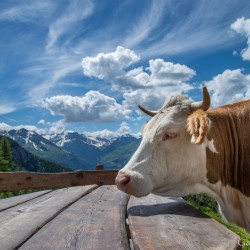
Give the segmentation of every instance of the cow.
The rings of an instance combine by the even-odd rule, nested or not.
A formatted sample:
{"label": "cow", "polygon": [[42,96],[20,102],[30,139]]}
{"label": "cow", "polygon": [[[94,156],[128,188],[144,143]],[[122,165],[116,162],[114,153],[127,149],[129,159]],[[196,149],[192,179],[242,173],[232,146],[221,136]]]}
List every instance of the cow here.
{"label": "cow", "polygon": [[142,111],[152,117],[142,128],[142,139],[139,147],[129,161],[118,173],[115,180],[118,189],[128,194],[138,197],[146,196],[151,193],[162,196],[175,197],[204,193],[215,198],[219,205],[220,210],[228,222],[233,223],[250,231],[250,100],[245,100],[214,108],[210,108],[210,96],[206,87],[203,87],[203,101],[195,102],[186,96],[178,95],[172,97],[166,101],[160,110],[152,111],[139,106]]}

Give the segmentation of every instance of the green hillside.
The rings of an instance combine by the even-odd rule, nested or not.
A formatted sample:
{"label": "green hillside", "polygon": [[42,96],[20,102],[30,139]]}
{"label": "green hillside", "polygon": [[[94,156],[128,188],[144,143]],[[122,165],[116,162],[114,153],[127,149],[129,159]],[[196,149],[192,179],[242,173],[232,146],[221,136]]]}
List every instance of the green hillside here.
{"label": "green hillside", "polygon": [[102,152],[102,155],[100,161],[105,167],[105,169],[121,169],[128,161],[134,153],[138,147],[141,140],[134,137],[121,137],[115,141],[106,149]]}
{"label": "green hillside", "polygon": [[11,158],[7,169],[3,168],[3,164],[0,165],[0,170],[3,171],[19,171],[21,170],[35,172],[46,172],[50,173],[59,172],[67,172],[72,171],[72,169],[65,167],[62,166],[53,162],[44,160],[34,155],[23,148],[17,143],[11,139],[3,136],[0,136],[0,145],[4,139],[4,137],[8,141],[11,153]]}

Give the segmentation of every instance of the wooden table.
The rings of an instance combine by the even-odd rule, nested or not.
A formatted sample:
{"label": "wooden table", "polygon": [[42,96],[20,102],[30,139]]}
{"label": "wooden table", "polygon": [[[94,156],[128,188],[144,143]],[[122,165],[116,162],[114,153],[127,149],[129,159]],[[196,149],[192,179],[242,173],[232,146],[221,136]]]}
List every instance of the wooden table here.
{"label": "wooden table", "polygon": [[111,250],[122,249],[203,249],[237,249],[239,237],[215,221],[189,205],[182,198],[167,198],[151,195],[140,199],[129,196],[117,190],[116,186],[112,185],[106,186],[88,185],[61,189],[53,191],[42,191],[6,199],[0,200],[0,250],[11,249],[28,249],[32,250],[49,249],[53,250],[74,249],[107,249]]}

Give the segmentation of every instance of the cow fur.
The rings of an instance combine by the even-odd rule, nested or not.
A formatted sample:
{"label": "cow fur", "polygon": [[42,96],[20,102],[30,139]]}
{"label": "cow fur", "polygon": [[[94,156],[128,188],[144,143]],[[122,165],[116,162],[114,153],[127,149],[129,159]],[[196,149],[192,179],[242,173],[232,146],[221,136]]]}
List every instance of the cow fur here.
{"label": "cow fur", "polygon": [[191,142],[198,144],[204,142],[206,136],[208,140],[213,140],[214,145],[217,153],[211,151],[208,147],[206,151],[207,159],[207,178],[210,183],[217,183],[219,180],[225,186],[227,185],[238,190],[248,197],[250,197],[250,100],[248,100],[217,108],[211,109],[205,112],[202,110],[198,110],[189,116],[187,122],[187,129],[191,136]]}

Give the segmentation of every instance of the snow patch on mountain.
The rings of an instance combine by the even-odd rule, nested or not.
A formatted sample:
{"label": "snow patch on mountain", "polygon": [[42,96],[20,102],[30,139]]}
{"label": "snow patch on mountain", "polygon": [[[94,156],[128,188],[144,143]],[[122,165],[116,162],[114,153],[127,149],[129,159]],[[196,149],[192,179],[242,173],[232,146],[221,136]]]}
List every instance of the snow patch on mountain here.
{"label": "snow patch on mountain", "polygon": [[77,142],[81,144],[84,144],[93,146],[97,148],[102,148],[107,146],[110,145],[111,142],[112,141],[107,139],[98,137],[90,136],[84,134],[80,134],[75,132],[63,132],[59,134],[51,134],[43,135],[44,138],[51,141],[57,145],[57,146],[62,148],[66,145]]}
{"label": "snow patch on mountain", "polygon": [[33,142],[32,144],[35,149],[38,150],[38,149],[37,145]]}
{"label": "snow patch on mountain", "polygon": [[48,140],[53,142],[54,143],[59,147],[63,147],[66,143],[70,143],[72,141],[68,138],[67,137],[67,132],[62,132],[64,133],[57,134],[53,134],[43,135],[44,138]]}
{"label": "snow patch on mountain", "polygon": [[87,138],[87,143],[90,145],[92,145],[96,147],[101,148],[105,147],[111,144],[111,141],[107,139],[98,137],[91,136],[87,136],[85,135],[83,136]]}

